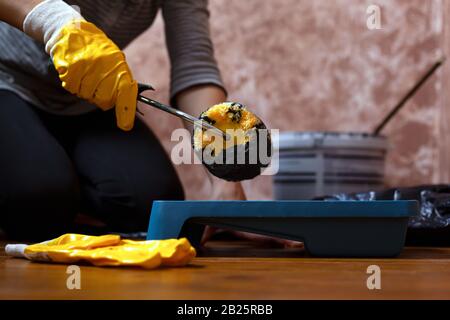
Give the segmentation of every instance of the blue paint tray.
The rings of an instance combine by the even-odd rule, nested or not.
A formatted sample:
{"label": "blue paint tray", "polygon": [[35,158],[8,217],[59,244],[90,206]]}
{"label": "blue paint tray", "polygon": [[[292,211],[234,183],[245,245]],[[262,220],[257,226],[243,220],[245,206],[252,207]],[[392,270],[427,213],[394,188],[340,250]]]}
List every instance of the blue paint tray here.
{"label": "blue paint tray", "polygon": [[306,249],[309,254],[320,257],[394,257],[399,255],[404,246],[409,218],[418,214],[419,207],[417,201],[154,201],[152,209],[147,239],[152,240],[187,237],[194,246],[198,246],[205,225],[249,232],[292,240],[303,241]]}

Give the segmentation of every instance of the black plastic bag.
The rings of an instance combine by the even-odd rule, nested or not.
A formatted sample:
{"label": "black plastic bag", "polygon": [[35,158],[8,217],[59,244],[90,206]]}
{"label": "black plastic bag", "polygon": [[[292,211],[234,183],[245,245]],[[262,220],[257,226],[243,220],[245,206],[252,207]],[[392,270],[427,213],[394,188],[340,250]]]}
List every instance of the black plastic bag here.
{"label": "black plastic bag", "polygon": [[407,240],[407,245],[421,245],[446,246],[450,245],[450,185],[427,185],[407,188],[397,188],[381,191],[374,191],[350,194],[338,194],[317,199],[320,200],[365,201],[388,200],[418,200],[420,204],[420,211],[419,215],[410,219]]}

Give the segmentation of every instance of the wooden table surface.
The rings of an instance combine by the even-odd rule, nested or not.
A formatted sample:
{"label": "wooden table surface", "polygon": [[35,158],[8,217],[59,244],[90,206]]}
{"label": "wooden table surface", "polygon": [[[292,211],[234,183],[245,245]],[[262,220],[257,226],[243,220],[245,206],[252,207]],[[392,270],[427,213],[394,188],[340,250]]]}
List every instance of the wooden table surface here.
{"label": "wooden table surface", "polygon": [[[256,247],[252,244],[239,242],[228,243],[216,242],[208,246],[204,253],[206,257],[196,258],[191,266],[183,268],[150,270],[111,268],[100,268],[88,266],[81,266],[81,290],[69,290],[66,286],[67,277],[66,270],[67,266],[35,263],[24,260],[6,257],[4,253],[4,243],[0,243],[0,299],[403,299],[450,299],[450,248],[406,248],[398,259],[322,259],[307,257],[302,249],[270,249]],[[381,290],[371,291],[367,289],[367,268],[371,265],[378,265],[381,269]]]}

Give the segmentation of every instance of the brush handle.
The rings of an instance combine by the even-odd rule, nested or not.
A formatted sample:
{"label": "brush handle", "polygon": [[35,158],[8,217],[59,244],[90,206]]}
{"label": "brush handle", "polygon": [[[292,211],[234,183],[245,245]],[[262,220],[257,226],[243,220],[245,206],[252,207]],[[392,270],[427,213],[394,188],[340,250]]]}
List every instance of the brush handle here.
{"label": "brush handle", "polygon": [[390,112],[383,120],[375,129],[373,133],[375,135],[379,135],[384,128],[390,121],[402,108],[408,101],[424,84],[434,73],[445,61],[445,58],[435,63],[421,78],[407,93],[402,99]]}
{"label": "brush handle", "polygon": [[211,130],[227,139],[226,133],[205,121],[199,119],[191,115],[181,111],[173,107],[143,96],[140,93],[147,90],[155,90],[151,86],[143,84],[139,84],[138,89],[139,94],[138,95],[137,100],[158,109],[173,115],[194,125],[195,126],[199,126],[206,130]]}

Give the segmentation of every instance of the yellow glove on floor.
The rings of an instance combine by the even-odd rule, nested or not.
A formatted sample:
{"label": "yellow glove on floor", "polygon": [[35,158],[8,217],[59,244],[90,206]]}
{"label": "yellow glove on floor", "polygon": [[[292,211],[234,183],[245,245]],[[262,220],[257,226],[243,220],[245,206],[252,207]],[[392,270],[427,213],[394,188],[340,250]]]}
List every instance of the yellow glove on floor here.
{"label": "yellow glove on floor", "polygon": [[114,235],[96,236],[90,236],[74,234],[66,234],[58,238],[48,241],[32,245],[13,244],[6,246],[5,250],[8,256],[26,258],[33,261],[50,262],[70,264],[83,261],[88,262],[96,266],[132,266],[141,267],[147,269],[153,269],[160,266],[173,267],[180,267],[189,264],[195,256],[196,252],[187,239],[179,239],[147,241],[141,241],[123,240],[118,236]]}
{"label": "yellow glove on floor", "polygon": [[28,13],[23,24],[24,32],[45,44],[45,49],[51,56],[64,88],[73,94],[90,102],[105,110],[115,107],[117,123],[118,127],[127,131],[133,129],[136,109],[138,87],[127,64],[124,53],[99,29],[93,24],[86,21],[79,13],[62,0],[47,0],[40,3]]}

